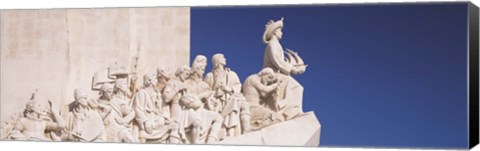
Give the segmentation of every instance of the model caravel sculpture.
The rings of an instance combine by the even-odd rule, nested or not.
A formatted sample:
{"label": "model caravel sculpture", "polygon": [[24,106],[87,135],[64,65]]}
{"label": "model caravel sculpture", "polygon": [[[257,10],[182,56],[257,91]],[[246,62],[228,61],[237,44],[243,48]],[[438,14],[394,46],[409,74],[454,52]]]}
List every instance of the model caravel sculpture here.
{"label": "model caravel sculpture", "polygon": [[[86,91],[79,87],[73,92],[75,101],[68,106],[69,113],[61,116],[50,100],[36,97],[37,90],[32,95],[23,112],[15,115],[9,120],[2,123],[1,140],[69,141],[96,142],[129,142],[152,143],[263,145],[302,146],[318,146],[320,141],[320,124],[312,112],[306,113],[302,112],[303,88],[291,75],[304,73],[307,66],[297,52],[287,49],[285,52],[279,41],[282,37],[283,19],[267,22],[262,41],[266,44],[263,69],[257,73],[249,76],[242,84],[234,71],[226,67],[227,62],[223,54],[215,54],[211,59],[213,69],[203,77],[207,63],[207,57],[198,54],[193,61],[191,66],[182,66],[177,69],[172,77],[169,68],[164,66],[158,68],[156,74],[144,74],[143,79],[143,86],[138,88],[134,84],[137,78],[134,71],[129,71],[126,67],[116,63],[104,70],[94,74],[92,85],[92,89],[100,92],[100,98],[89,99]],[[45,111],[40,102],[49,100],[49,108]]]}

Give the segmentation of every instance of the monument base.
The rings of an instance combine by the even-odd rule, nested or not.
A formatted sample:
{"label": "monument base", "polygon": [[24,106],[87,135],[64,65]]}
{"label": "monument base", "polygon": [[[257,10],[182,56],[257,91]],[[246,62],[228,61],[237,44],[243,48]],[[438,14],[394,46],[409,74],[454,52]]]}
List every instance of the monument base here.
{"label": "monument base", "polygon": [[320,142],[321,125],[313,112],[308,112],[300,116],[290,120],[269,126],[257,131],[251,132],[238,136],[230,138],[226,138],[225,140],[217,142],[217,144],[234,145],[257,145],[280,146],[309,146],[314,147],[319,146]]}

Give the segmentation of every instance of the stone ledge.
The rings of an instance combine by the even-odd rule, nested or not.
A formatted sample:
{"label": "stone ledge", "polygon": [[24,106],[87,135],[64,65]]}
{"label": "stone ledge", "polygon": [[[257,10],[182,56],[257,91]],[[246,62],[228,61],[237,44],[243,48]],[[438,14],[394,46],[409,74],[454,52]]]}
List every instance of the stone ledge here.
{"label": "stone ledge", "polygon": [[280,146],[306,146],[317,147],[320,143],[321,125],[315,115],[313,111],[312,111],[288,121],[283,122],[272,125],[264,128],[260,130],[248,133],[235,137],[226,139],[217,143],[217,144],[232,145],[257,145]]}

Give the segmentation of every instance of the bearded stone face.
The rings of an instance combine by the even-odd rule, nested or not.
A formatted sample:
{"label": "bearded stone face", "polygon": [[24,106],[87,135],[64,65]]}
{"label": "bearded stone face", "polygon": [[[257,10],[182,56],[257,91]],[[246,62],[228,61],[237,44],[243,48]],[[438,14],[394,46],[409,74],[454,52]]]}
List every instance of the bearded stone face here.
{"label": "bearded stone face", "polygon": [[88,106],[88,96],[85,91],[77,89],[76,91],[75,89],[75,95],[74,93],[75,100],[77,103],[83,106]]}
{"label": "bearded stone face", "polygon": [[124,93],[129,93],[130,90],[129,89],[128,84],[126,80],[118,80],[120,81],[116,81],[115,85],[115,89],[116,87],[117,91],[120,91]]}
{"label": "bearded stone face", "polygon": [[80,96],[82,97],[78,97],[76,101],[77,102],[81,105],[84,106],[88,106],[88,104],[87,97],[85,96]]}
{"label": "bearded stone face", "polygon": [[157,74],[158,76],[158,78],[162,78],[167,79],[167,80],[171,78],[171,74],[168,68],[163,68],[165,69],[158,70]]}
{"label": "bearded stone face", "polygon": [[148,87],[156,85],[158,82],[156,74],[145,74],[143,80],[144,80],[143,82],[145,87]]}
{"label": "bearded stone face", "polygon": [[46,113],[45,109],[44,111],[44,106],[40,103],[36,101],[31,101],[31,102],[27,104],[26,109],[26,111],[32,113],[36,113],[38,115],[45,115]]}
{"label": "bearded stone face", "polygon": [[192,69],[192,74],[199,77],[202,77],[205,72],[205,69],[207,65],[207,58],[205,56],[201,55],[197,55],[194,60],[192,64],[191,71]]}
{"label": "bearded stone face", "polygon": [[201,76],[205,73],[205,67],[201,66],[194,68],[194,71],[196,75]]}
{"label": "bearded stone face", "polygon": [[158,83],[157,77],[156,79],[153,75],[152,77],[149,78],[149,84],[152,85],[156,85],[154,84]]}
{"label": "bearded stone face", "polygon": [[102,96],[105,98],[109,100],[112,99],[114,93],[114,89],[112,88],[105,90],[102,92]]}
{"label": "bearded stone face", "polygon": [[186,70],[182,72],[181,72],[179,76],[179,78],[181,81],[185,81],[189,76],[190,75],[190,71]]}

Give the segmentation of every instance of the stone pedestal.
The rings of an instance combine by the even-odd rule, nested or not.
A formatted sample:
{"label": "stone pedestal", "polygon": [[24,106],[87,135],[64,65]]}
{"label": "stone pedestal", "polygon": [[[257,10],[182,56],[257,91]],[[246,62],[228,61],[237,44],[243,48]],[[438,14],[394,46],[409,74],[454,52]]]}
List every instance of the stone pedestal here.
{"label": "stone pedestal", "polygon": [[290,120],[272,125],[264,128],[260,130],[244,134],[236,137],[228,138],[222,141],[218,142],[218,144],[233,145],[258,145],[281,146],[309,146],[314,147],[319,146],[320,142],[321,125],[313,112],[308,112],[304,114],[291,120]]}

